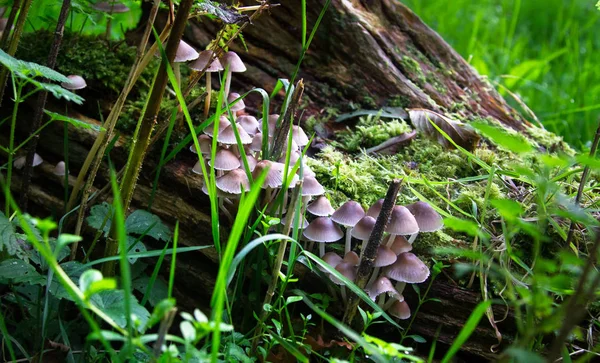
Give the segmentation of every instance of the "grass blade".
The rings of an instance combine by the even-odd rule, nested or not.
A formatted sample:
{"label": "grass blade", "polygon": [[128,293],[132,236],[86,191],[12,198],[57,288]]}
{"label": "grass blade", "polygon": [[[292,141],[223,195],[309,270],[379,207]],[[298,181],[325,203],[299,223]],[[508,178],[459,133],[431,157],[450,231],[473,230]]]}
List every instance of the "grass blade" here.
{"label": "grass blade", "polygon": [[475,330],[481,319],[485,313],[487,309],[491,306],[492,302],[490,299],[486,301],[482,302],[474,309],[469,318],[464,325],[459,334],[443,358],[442,357],[441,363],[447,363],[451,361],[454,356],[468,339]]}

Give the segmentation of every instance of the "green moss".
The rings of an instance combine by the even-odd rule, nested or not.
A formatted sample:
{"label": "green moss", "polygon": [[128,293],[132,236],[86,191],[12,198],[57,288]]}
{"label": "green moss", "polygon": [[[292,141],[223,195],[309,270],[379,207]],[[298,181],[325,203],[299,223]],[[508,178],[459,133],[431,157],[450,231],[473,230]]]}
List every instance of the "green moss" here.
{"label": "green moss", "polygon": [[417,79],[421,85],[426,83],[427,80],[424,74],[418,61],[408,56],[403,56],[401,60],[402,67],[407,74],[413,78]]}
{"label": "green moss", "polygon": [[409,106],[411,102],[410,98],[403,95],[396,95],[389,99],[388,100],[388,105],[392,107],[400,107],[405,108]]}
{"label": "green moss", "polygon": [[338,139],[344,149],[348,151],[355,151],[362,147],[371,147],[379,144],[387,140],[392,137],[411,131],[410,127],[406,122],[399,120],[384,121],[380,119],[379,115],[370,115],[365,117],[360,118],[354,130],[349,130],[338,133]]}

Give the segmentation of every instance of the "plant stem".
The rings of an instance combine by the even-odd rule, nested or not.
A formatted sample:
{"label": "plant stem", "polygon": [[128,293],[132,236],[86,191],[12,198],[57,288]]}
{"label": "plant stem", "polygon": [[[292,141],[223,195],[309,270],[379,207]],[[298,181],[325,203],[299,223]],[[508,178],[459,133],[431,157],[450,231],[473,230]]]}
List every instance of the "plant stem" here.
{"label": "plant stem", "polygon": [[[371,274],[378,247],[380,246],[391,212],[395,204],[396,198],[401,187],[402,180],[394,179],[390,184],[379,215],[376,222],[365,249],[363,256],[359,265],[355,281],[357,287],[364,289],[368,280],[369,275]],[[344,315],[343,322],[350,327],[356,313],[359,302],[358,297],[354,294],[350,294],[347,306]]]}
{"label": "plant stem", "polygon": [[9,147],[7,169],[5,191],[5,216],[10,216],[10,199],[8,196],[10,192],[13,165],[14,151],[14,141],[15,131],[19,105],[21,102],[22,85],[18,84],[19,85],[15,84],[16,78],[12,76],[14,99],[13,112],[12,112],[10,132],[9,141]]}
{"label": "plant stem", "polygon": [[[62,42],[65,24],[71,5],[71,0],[63,0],[54,35],[54,39],[49,52],[46,66],[51,69],[55,68],[58,53]],[[27,210],[29,188],[33,166],[33,161],[40,135],[38,133],[33,136],[29,146],[22,178],[21,187],[20,203],[19,204],[22,211],[26,212]],[[41,124],[43,116],[43,110],[45,106],[47,98],[47,92],[41,91],[38,96],[31,127],[30,134],[34,134]]]}
{"label": "plant stem", "polygon": [[[168,64],[163,59],[148,100],[146,109],[141,119],[142,123],[137,140],[133,140],[133,146],[130,153],[130,160],[122,181],[121,190],[123,201],[123,210],[127,211],[129,207],[150,139],[151,134],[155,124],[160,107],[162,98],[168,81],[167,68],[174,60],[176,51],[186,26],[188,15],[194,0],[184,0],[180,3],[166,47],[166,55]],[[115,255],[118,249],[118,242],[115,236],[114,222],[111,227],[111,237],[107,241],[104,256],[110,256]],[[105,276],[114,276],[115,261],[109,261],[103,265],[102,271]]]}
{"label": "plant stem", "polygon": [[[10,14],[7,20],[7,22],[5,26],[5,31],[4,31],[0,40],[0,49],[5,49],[5,47],[9,39],[10,34],[14,24],[14,20],[17,14],[18,14],[18,10],[20,6],[20,0],[15,0],[10,11]],[[3,17],[6,14],[2,14]]]}
{"label": "plant stem", "polygon": [[281,123],[275,132],[273,139],[273,145],[272,150],[269,154],[270,159],[275,161],[280,158],[285,144],[288,138],[292,123],[295,117],[304,89],[303,79],[300,79],[297,83],[292,96],[290,104]]}

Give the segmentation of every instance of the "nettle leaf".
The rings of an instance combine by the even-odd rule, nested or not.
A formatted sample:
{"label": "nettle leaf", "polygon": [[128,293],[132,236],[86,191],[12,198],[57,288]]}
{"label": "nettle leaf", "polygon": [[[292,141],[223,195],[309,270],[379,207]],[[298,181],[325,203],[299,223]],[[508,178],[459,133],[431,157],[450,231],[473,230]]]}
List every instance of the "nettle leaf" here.
{"label": "nettle leaf", "polygon": [[89,123],[79,120],[57,113],[49,111],[44,108],[44,112],[53,120],[61,121],[66,122],[78,128],[87,129],[91,129],[100,132],[106,129],[101,126]]}
{"label": "nettle leaf", "polygon": [[[80,262],[73,261],[69,261],[61,264],[60,266],[71,280],[76,284],[77,284],[81,276],[86,270]],[[50,285],[49,292],[54,296],[59,299],[65,299],[73,301],[73,300],[69,294],[55,276],[54,277]]]}
{"label": "nettle leaf", "polygon": [[167,241],[171,240],[171,233],[168,227],[162,223],[161,219],[157,216],[144,210],[137,210],[127,217],[125,225],[127,233],[141,235],[145,234],[158,240]]}
{"label": "nettle leaf", "polygon": [[452,143],[434,127],[432,126],[432,122],[442,130],[457,144],[467,150],[472,150],[479,140],[477,133],[468,125],[457,120],[451,119],[443,115],[433,111],[425,109],[408,109],[410,119],[415,128],[427,136],[436,140],[446,148],[453,148]]}
{"label": "nettle leaf", "polygon": [[[97,293],[90,298],[90,302],[105,313],[115,321],[120,327],[125,328],[126,326],[125,307],[124,303],[125,299],[123,290],[113,290],[109,291],[105,291]],[[131,294],[131,314],[134,314],[140,322],[141,327],[145,326],[151,314],[144,307],[140,305],[135,297]]]}
{"label": "nettle leaf", "polygon": [[46,279],[43,275],[39,274],[33,266],[26,262],[20,259],[8,259],[0,263],[0,283],[7,284],[11,282],[15,284],[22,283],[45,285]]}
{"label": "nettle leaf", "polygon": [[9,219],[2,213],[0,213],[0,251],[6,251],[9,255],[13,255],[17,252],[18,246],[17,236],[13,225]]}
{"label": "nettle leaf", "polygon": [[[137,240],[139,239],[136,238],[131,236],[127,236],[127,244],[129,253],[127,254],[145,252],[147,251],[146,247],[143,242]],[[128,255],[128,259],[131,264],[133,264],[139,259],[136,257],[129,257]]]}
{"label": "nettle leaf", "polygon": [[102,226],[106,217],[108,216],[108,219],[102,230],[107,237],[110,231],[112,208],[108,203],[104,202],[102,204],[98,204],[93,206],[90,211],[90,215],[86,219],[89,226],[97,230],[99,230]]}
{"label": "nettle leaf", "polygon": [[[167,298],[168,294],[168,286],[164,281],[158,278],[154,281],[148,300],[152,306],[156,306],[160,301]],[[146,275],[145,276],[141,276],[132,282],[132,287],[136,290],[143,294],[145,294],[148,285],[151,279]]]}
{"label": "nettle leaf", "polygon": [[67,101],[73,102],[80,105],[83,103],[84,99],[80,96],[60,86],[60,85],[41,82],[34,79],[28,79],[28,82],[41,89],[52,94],[57,99],[63,98]]}
{"label": "nettle leaf", "polygon": [[470,124],[482,134],[482,135],[490,140],[498,146],[513,152],[521,154],[530,152],[534,150],[533,146],[522,136],[517,134],[511,134],[500,128],[481,122],[474,122]]}
{"label": "nettle leaf", "polygon": [[19,60],[0,50],[0,62],[13,73],[17,74],[21,78],[30,78],[41,77],[58,82],[70,82],[67,77],[56,71],[47,67],[36,63]]}

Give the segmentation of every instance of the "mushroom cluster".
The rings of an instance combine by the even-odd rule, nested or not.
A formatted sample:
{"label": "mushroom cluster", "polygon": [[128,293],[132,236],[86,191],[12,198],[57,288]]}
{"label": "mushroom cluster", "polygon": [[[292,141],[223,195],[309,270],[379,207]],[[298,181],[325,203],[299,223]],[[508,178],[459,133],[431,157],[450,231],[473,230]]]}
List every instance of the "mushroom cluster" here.
{"label": "mushroom cluster", "polygon": [[[414,241],[419,233],[433,232],[443,228],[442,217],[427,203],[420,201],[406,206],[397,205],[393,207],[385,232],[384,242],[379,246],[374,263],[374,269],[365,289],[368,295],[390,314],[400,319],[409,319],[410,309],[406,303],[402,294],[407,284],[424,282],[429,276],[429,269],[417,256],[410,252]],[[304,237],[320,244],[320,255],[324,261],[348,279],[354,281],[366,245],[382,208],[383,198],[376,202],[365,212],[359,204],[353,201],[348,201],[335,211],[325,196],[321,196],[307,206],[307,211],[316,217],[304,231]],[[325,253],[324,244],[341,240],[344,235],[341,227],[346,229],[344,258],[333,252]],[[360,246],[360,256],[351,250],[351,237],[363,242]],[[344,284],[331,275],[331,280],[337,284]],[[345,291],[342,285],[341,294],[345,302]],[[389,298],[386,302],[386,294]]]}

